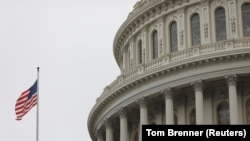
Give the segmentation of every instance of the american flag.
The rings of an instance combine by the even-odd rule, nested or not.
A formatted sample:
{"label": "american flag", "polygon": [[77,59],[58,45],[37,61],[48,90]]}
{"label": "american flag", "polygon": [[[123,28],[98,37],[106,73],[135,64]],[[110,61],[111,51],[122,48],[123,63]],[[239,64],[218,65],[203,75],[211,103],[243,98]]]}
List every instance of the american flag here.
{"label": "american flag", "polygon": [[27,113],[36,105],[38,100],[37,101],[38,96],[37,85],[37,79],[34,84],[27,90],[21,93],[20,97],[17,99],[15,107],[16,116],[17,116],[16,120],[21,120],[23,116]]}

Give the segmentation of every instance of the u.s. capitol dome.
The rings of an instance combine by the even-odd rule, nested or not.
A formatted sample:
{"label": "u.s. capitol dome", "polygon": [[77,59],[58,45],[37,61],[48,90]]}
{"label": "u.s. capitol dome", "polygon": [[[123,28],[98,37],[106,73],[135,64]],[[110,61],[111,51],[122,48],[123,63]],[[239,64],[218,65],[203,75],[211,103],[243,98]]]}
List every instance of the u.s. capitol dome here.
{"label": "u.s. capitol dome", "polygon": [[141,141],[141,125],[146,124],[184,124],[188,125],[193,124],[250,124],[250,0],[141,0],[136,3],[132,12],[129,13],[128,17],[120,27],[115,36],[113,46],[113,51],[115,59],[122,73],[112,83],[105,87],[103,92],[98,98],[89,115],[88,122],[88,128],[90,136],[93,141]]}

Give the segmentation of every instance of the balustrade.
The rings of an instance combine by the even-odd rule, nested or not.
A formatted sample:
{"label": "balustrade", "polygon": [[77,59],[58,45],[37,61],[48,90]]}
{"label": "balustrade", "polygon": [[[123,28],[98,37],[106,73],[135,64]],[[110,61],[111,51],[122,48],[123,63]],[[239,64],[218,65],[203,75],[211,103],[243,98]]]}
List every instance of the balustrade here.
{"label": "balustrade", "polygon": [[[105,88],[103,93],[101,97],[105,97],[109,95],[110,94],[109,92],[124,85],[124,81],[128,82],[132,81],[137,77],[150,71],[152,72],[152,70],[156,70],[160,67],[166,66],[171,64],[173,63],[177,63],[184,60],[189,59],[193,57],[197,57],[210,54],[211,56],[216,53],[220,53],[220,57],[223,56],[223,52],[235,50],[235,53],[237,53],[237,51],[236,50],[241,49],[250,49],[250,39],[248,38],[242,38],[244,39],[229,40],[213,43],[190,48],[176,52],[168,54],[165,55],[159,58],[152,60],[152,61],[145,64],[139,66],[117,77],[117,79],[113,81],[110,85]],[[229,43],[231,47],[227,47]],[[165,60],[168,58],[169,62]]]}

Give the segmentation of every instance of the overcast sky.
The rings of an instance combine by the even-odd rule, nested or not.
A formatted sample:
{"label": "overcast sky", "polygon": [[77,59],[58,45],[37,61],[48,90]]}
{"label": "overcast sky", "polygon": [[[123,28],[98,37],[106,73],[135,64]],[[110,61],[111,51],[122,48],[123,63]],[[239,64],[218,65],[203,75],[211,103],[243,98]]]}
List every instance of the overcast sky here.
{"label": "overcast sky", "polygon": [[36,68],[40,67],[39,87],[40,101],[40,108],[39,112],[40,116],[40,141],[90,141],[87,125],[88,114],[95,103],[96,98],[102,93],[104,87],[112,82],[120,73],[119,69],[114,58],[112,48],[114,36],[120,25],[124,22],[137,0],[0,0],[0,87],[0,141],[36,141],[36,106],[20,121],[16,121],[15,108],[15,104],[17,99],[23,91],[29,88],[37,78],[37,72]]}

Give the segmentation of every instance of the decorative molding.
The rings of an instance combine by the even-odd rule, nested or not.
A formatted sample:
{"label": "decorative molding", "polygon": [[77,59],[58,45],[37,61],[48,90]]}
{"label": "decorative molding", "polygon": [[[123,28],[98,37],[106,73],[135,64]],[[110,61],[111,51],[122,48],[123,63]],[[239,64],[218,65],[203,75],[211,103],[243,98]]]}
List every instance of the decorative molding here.
{"label": "decorative molding", "polygon": [[230,85],[236,85],[237,79],[237,75],[235,74],[233,75],[226,75],[225,78],[229,86]]}
{"label": "decorative molding", "polygon": [[161,37],[159,40],[159,51],[161,57],[163,54],[163,39]]}
{"label": "decorative molding", "polygon": [[220,6],[224,6],[223,7],[226,5],[224,0],[217,0],[219,1],[216,0],[214,3],[214,7],[216,7],[216,8]]}
{"label": "decorative molding", "polygon": [[203,81],[202,80],[198,80],[198,81],[191,82],[191,84],[193,87],[195,91],[203,91]]}
{"label": "decorative molding", "polygon": [[236,31],[236,19],[237,18],[233,17],[230,19],[231,23],[231,28],[233,35]]}
{"label": "decorative molding", "polygon": [[198,13],[199,15],[200,11],[200,8],[198,7],[192,7],[191,11],[190,9],[191,13]]}
{"label": "decorative molding", "polygon": [[161,92],[166,99],[173,98],[173,95],[174,93],[172,88],[168,88],[161,91]]}
{"label": "decorative molding", "polygon": [[138,105],[139,103],[140,108],[146,108],[148,103],[149,103],[147,99],[144,97],[143,97],[137,100]]}
{"label": "decorative molding", "polygon": [[119,108],[119,112],[120,118],[126,118],[127,116],[127,109],[123,107],[120,109]]}
{"label": "decorative molding", "polygon": [[150,1],[153,1],[151,0],[141,0],[139,1],[135,4],[133,8],[134,8],[133,11],[137,10],[142,7],[142,6],[146,4]]}
{"label": "decorative molding", "polygon": [[184,41],[184,30],[182,30],[179,32],[180,40],[180,44],[183,45]]}
{"label": "decorative molding", "polygon": [[208,35],[208,23],[207,22],[203,24],[204,36],[207,41]]}

